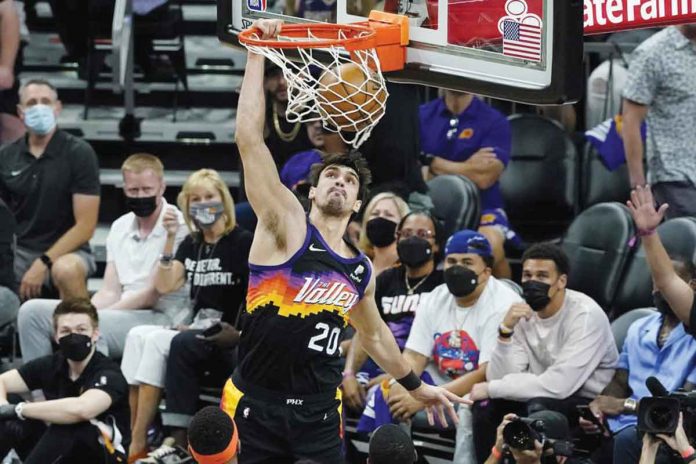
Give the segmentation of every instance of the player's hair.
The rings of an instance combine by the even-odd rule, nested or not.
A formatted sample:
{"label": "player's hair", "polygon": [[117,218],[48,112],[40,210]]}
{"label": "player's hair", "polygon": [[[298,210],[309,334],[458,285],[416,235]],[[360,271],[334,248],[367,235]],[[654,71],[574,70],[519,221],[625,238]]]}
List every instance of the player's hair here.
{"label": "player's hair", "polygon": [[226,412],[215,406],[207,406],[197,412],[191,421],[188,430],[188,438],[190,447],[198,454],[205,455],[215,455],[227,449],[233,439],[235,428],[234,422],[230,416]]}
{"label": "player's hair", "polygon": [[154,155],[146,153],[137,153],[129,156],[123,163],[121,167],[122,172],[128,171],[137,174],[141,173],[148,169],[153,171],[161,180],[164,175],[164,168],[162,162]]}
{"label": "player's hair", "polygon": [[523,254],[521,260],[523,265],[526,260],[534,259],[535,260],[550,260],[554,262],[559,275],[569,275],[570,271],[570,266],[568,257],[561,247],[556,244],[545,242],[533,244]]}
{"label": "player's hair", "polygon": [[22,96],[24,92],[29,86],[34,85],[38,85],[48,87],[52,91],[55,100],[58,100],[58,96],[57,89],[52,83],[45,79],[39,78],[35,78],[29,80],[25,82],[19,87],[18,94],[20,105],[22,101]]}
{"label": "player's hair", "polygon": [[201,169],[192,173],[185,182],[177,198],[177,203],[183,214],[185,222],[192,233],[198,231],[192,218],[189,211],[191,191],[197,187],[212,188],[218,192],[222,200],[224,211],[225,228],[224,233],[231,231],[236,227],[235,205],[227,186],[217,171],[212,169]]}
{"label": "player's hair", "polygon": [[378,203],[383,200],[391,200],[394,202],[399,213],[400,219],[404,217],[410,213],[410,206],[399,196],[392,192],[382,192],[374,196],[363,210],[363,215],[362,226],[360,234],[358,246],[368,257],[373,258],[374,256],[374,247],[367,236],[366,229],[367,222],[371,219],[369,216]]}
{"label": "player's hair", "polygon": [[330,166],[344,166],[352,169],[356,172],[359,182],[359,189],[357,199],[363,201],[365,200],[372,177],[367,163],[360,152],[354,150],[348,153],[330,154],[326,155],[320,163],[316,163],[312,165],[309,178],[311,186],[316,187],[322,172]]}
{"label": "player's hair", "polygon": [[398,426],[394,424],[385,424],[376,429],[369,442],[369,464],[410,464],[416,462],[417,456],[414,446],[409,436]]}
{"label": "player's hair", "polygon": [[57,330],[59,317],[68,314],[85,314],[89,316],[92,322],[93,328],[98,328],[98,314],[96,309],[89,299],[83,298],[64,299],[55,309],[53,315],[53,320],[54,330]]}

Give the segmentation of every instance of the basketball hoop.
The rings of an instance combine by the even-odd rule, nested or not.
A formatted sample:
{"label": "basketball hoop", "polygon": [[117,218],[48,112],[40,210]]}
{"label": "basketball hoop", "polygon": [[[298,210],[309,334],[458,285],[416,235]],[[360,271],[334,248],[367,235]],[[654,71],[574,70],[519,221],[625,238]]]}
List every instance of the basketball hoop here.
{"label": "basketball hoop", "polygon": [[285,118],[290,122],[305,122],[320,121],[325,129],[339,134],[346,143],[357,148],[368,138],[373,128],[383,116],[388,93],[382,72],[402,69],[405,62],[405,46],[408,42],[408,19],[403,16],[372,11],[369,21],[352,24],[307,23],[301,24],[283,24],[280,34],[273,39],[261,40],[259,31],[253,27],[239,33],[239,41],[251,52],[264,56],[280,68],[287,83],[288,101]]}

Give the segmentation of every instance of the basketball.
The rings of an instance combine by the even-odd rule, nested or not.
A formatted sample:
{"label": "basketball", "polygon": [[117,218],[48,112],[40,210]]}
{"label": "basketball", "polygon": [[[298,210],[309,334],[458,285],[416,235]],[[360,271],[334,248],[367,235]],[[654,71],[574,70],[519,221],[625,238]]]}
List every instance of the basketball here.
{"label": "basketball", "polygon": [[322,118],[337,128],[350,132],[355,132],[368,126],[379,119],[384,114],[387,94],[376,73],[367,74],[360,66],[354,63],[347,63],[324,72],[319,79],[320,88],[319,93],[319,108]]}

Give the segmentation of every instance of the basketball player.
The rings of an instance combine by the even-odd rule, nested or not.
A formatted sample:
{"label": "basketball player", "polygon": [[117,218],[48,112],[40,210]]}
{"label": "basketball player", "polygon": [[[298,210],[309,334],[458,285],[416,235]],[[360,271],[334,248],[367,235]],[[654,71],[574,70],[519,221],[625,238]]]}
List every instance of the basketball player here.
{"label": "basketball player", "polygon": [[[275,164],[263,138],[264,118],[263,57],[249,52],[237,113],[236,139],[243,164],[247,196],[259,220],[250,252],[250,272],[247,305],[248,314],[243,322],[237,369],[225,386],[221,407],[234,418],[242,445],[239,463],[292,463],[300,459],[312,459],[321,463],[336,464],[341,463],[341,402],[338,387],[341,382],[341,360],[339,347],[343,330],[349,320],[361,336],[365,351],[415,397],[429,406],[429,420],[436,411],[444,421],[445,408],[453,421],[457,420],[453,402],[464,403],[463,399],[442,389],[421,383],[402,356],[391,333],[379,315],[374,299],[375,281],[369,260],[343,239],[350,216],[359,211],[370,176],[364,160],[357,153],[330,156],[313,167],[309,198],[311,205],[308,217],[296,197],[280,182]],[[255,24],[266,40],[277,36],[283,22],[275,20],[259,20]]]}

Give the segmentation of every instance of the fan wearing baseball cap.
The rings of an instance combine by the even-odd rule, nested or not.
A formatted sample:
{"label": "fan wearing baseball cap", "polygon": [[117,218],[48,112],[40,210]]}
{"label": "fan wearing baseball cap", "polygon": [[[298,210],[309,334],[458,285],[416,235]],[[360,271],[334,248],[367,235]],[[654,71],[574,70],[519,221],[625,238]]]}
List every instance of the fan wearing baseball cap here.
{"label": "fan wearing baseball cap", "polygon": [[[458,395],[466,395],[474,384],[485,381],[486,368],[496,341],[499,325],[511,305],[522,301],[521,297],[505,282],[492,276],[493,253],[490,243],[482,233],[471,230],[462,230],[452,235],[446,242],[444,264],[444,283],[431,292],[429,298],[419,306],[405,348],[404,355],[411,365],[415,373],[419,375],[425,370],[431,375],[435,383]],[[457,434],[455,462],[474,462],[470,408],[459,408],[460,421]],[[407,419],[423,407],[416,401],[412,401],[399,385],[391,385],[388,400],[392,414],[399,419]]]}

